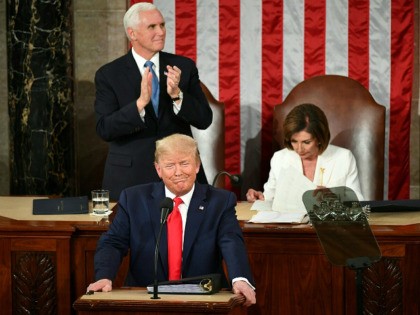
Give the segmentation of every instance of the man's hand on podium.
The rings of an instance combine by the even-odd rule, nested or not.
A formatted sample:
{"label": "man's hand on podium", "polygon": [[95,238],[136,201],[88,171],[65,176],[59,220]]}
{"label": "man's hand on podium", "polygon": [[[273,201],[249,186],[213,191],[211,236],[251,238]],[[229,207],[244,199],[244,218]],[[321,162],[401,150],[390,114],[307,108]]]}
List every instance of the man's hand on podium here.
{"label": "man's hand on podium", "polygon": [[249,306],[256,303],[256,295],[255,291],[246,281],[240,280],[239,281],[235,281],[233,284],[233,290],[232,288],[233,293],[238,294],[242,294],[245,298],[246,299],[244,303],[244,305],[248,307]]}
{"label": "man's hand on podium", "polygon": [[112,281],[108,279],[102,279],[97,281],[94,283],[92,283],[88,286],[87,291],[88,292],[92,291],[96,292],[97,291],[108,292],[112,290]]}

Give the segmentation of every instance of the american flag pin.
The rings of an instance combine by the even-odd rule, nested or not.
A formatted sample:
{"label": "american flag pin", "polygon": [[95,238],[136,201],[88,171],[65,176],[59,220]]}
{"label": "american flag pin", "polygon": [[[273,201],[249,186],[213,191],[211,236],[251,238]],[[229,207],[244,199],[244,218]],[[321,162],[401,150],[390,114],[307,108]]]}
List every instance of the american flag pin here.
{"label": "american flag pin", "polygon": [[204,206],[199,206],[199,210],[204,210]]}

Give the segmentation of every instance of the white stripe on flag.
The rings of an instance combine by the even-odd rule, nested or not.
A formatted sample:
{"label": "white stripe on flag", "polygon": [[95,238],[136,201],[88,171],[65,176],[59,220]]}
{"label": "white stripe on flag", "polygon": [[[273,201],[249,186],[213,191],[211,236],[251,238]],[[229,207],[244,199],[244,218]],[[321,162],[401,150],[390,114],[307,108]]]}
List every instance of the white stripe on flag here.
{"label": "white stripe on flag", "polygon": [[[391,74],[390,70],[391,58],[390,49],[391,45],[390,40],[391,36],[390,32],[391,26],[391,0],[370,0],[370,27],[369,49],[370,53],[369,60],[370,67],[369,80],[369,89],[375,100],[386,107],[385,153],[389,151],[390,101]],[[384,187],[384,196],[388,196],[388,181],[389,165],[388,154],[385,154],[385,172],[384,183],[386,183]]]}
{"label": "white stripe on flag", "polygon": [[199,72],[200,80],[205,84],[216,99],[219,99],[219,6],[217,1],[197,0],[197,65]]}
{"label": "white stripe on flag", "polygon": [[[262,18],[262,2],[253,0],[244,0],[240,2],[241,8],[241,39],[240,46],[241,50],[240,55],[240,74],[238,74],[238,80],[240,80],[240,100],[241,146],[241,171],[244,171],[244,165],[245,151],[248,140],[258,137],[253,143],[258,146],[251,148],[253,152],[261,152],[261,138],[260,134],[261,128],[261,99],[262,101],[261,89],[262,75],[261,70],[262,64],[261,60],[262,38],[262,30],[261,26]],[[259,157],[253,162],[259,163]]]}
{"label": "white stripe on flag", "polygon": [[164,52],[175,53],[175,33],[176,29],[175,24],[175,0],[154,0],[153,2],[156,6],[161,12],[165,20],[166,28],[166,38]]}
{"label": "white stripe on flag", "polygon": [[283,24],[283,79],[283,98],[285,98],[293,87],[304,79],[304,0],[292,0],[290,1],[284,1]]}
{"label": "white stripe on flag", "polygon": [[326,44],[325,42],[326,49],[326,74],[334,74],[348,76],[348,0],[326,0]]}

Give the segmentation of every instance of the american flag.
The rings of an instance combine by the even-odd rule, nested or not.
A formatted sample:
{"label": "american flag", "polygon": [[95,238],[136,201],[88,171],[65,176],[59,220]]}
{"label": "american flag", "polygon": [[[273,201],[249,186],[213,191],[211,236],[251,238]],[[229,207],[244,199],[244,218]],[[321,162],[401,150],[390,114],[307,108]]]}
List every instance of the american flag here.
{"label": "american flag", "polygon": [[[166,20],[167,32],[165,51],[187,56],[196,61],[201,79],[216,98],[224,102],[226,106],[225,119],[225,170],[237,174],[242,173],[247,166],[247,148],[251,144],[253,162],[258,161],[261,180],[266,179],[270,159],[272,155],[272,114],[274,105],[281,103],[295,85],[304,80],[317,75],[336,74],[347,76],[357,80],[369,89],[376,101],[386,107],[385,199],[409,199],[409,163],[410,115],[412,92],[414,45],[414,1],[408,0],[156,0],[152,2],[159,8]],[[131,4],[139,1],[131,0]]]}

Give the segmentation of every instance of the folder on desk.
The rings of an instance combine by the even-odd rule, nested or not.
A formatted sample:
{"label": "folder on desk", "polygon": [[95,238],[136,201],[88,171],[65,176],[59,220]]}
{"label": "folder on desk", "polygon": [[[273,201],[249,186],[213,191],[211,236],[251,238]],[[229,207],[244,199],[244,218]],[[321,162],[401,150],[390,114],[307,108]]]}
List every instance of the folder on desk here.
{"label": "folder on desk", "polygon": [[419,199],[415,200],[382,200],[366,201],[362,201],[359,203],[363,206],[369,206],[371,212],[401,212],[416,211],[420,211],[420,200]]}
{"label": "folder on desk", "polygon": [[49,215],[72,214],[85,214],[89,212],[88,203],[88,196],[83,196],[79,197],[54,198],[50,199],[33,199],[33,215]]}
{"label": "folder on desk", "polygon": [[[221,274],[209,274],[207,275],[199,276],[195,277],[185,278],[178,280],[174,280],[162,282],[158,283],[158,287],[157,292],[163,294],[211,294],[219,292],[221,288]],[[148,293],[153,293],[154,286],[151,283],[147,288]]]}

